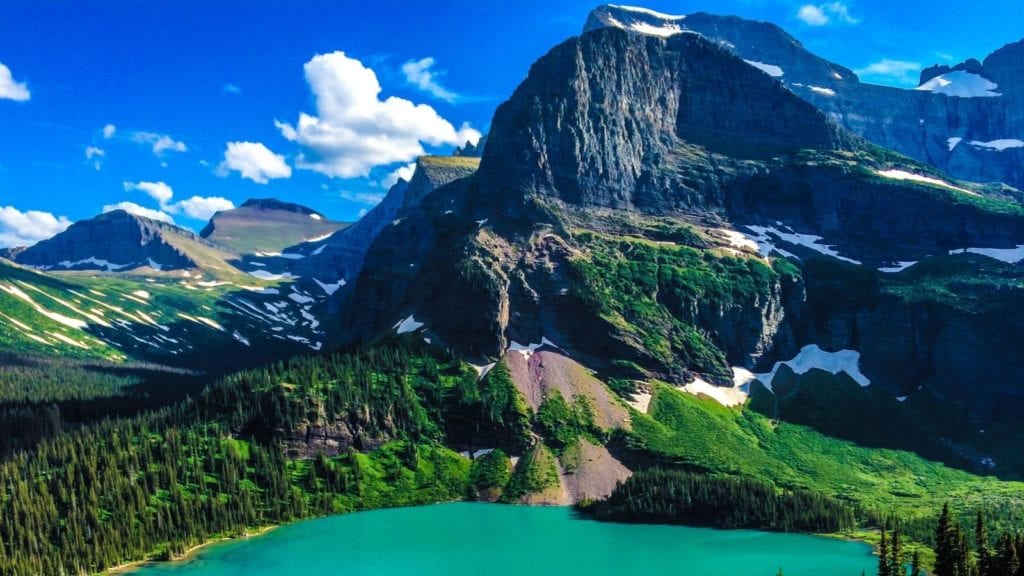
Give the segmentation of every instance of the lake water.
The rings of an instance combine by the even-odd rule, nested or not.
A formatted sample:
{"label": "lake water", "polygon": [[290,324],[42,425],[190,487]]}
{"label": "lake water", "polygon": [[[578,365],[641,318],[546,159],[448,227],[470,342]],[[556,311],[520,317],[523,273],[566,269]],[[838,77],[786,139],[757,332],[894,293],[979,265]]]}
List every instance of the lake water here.
{"label": "lake water", "polygon": [[571,509],[463,503],[364,512],[300,522],[245,540],[232,541],[210,546],[185,562],[148,565],[132,573],[138,576],[305,576],[327,574],[368,576],[445,575],[522,576],[556,574],[595,576],[599,575],[774,576],[781,567],[786,576],[855,576],[876,571],[876,561],[865,544],[811,536],[740,530],[723,531],[688,527],[602,523],[581,519]]}

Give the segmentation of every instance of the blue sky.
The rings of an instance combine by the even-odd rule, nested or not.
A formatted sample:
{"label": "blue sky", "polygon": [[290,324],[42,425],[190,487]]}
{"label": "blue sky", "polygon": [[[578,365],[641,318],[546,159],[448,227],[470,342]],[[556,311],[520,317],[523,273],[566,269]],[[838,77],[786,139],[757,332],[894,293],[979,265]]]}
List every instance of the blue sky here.
{"label": "blue sky", "polygon": [[[55,233],[70,222],[128,202],[198,231],[211,211],[255,197],[273,197],[306,204],[335,219],[351,220],[373,205],[418,151],[449,153],[456,142],[487,130],[492,113],[524,77],[531,63],[557,43],[580,31],[593,0],[295,1],[4,0],[0,5],[0,246],[30,242]],[[820,55],[862,73],[863,80],[913,87],[920,66],[979,57],[1021,37],[1018,0],[968,1],[865,0],[816,3],[782,0],[651,0],[641,5],[669,13],[714,12],[776,22]]]}

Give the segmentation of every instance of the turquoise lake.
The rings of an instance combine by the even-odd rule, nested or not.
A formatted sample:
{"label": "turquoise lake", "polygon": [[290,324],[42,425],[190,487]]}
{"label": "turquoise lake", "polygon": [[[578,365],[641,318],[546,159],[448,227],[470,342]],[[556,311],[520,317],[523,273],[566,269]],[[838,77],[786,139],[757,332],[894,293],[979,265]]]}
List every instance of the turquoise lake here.
{"label": "turquoise lake", "polygon": [[488,576],[512,576],[562,574],[599,575],[774,576],[781,567],[786,576],[857,576],[874,573],[877,561],[866,544],[812,536],[740,530],[724,531],[688,527],[602,523],[581,519],[569,508],[508,506],[487,504],[456,503],[364,512],[301,522],[273,530],[263,536],[211,545],[183,563],[147,565],[131,573],[138,576],[305,576],[325,574],[376,576],[481,574]]}

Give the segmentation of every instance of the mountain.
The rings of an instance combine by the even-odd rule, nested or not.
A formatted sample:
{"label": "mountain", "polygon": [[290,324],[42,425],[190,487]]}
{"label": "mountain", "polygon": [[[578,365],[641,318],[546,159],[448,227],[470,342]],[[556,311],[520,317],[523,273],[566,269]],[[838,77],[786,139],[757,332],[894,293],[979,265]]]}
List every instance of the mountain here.
{"label": "mountain", "polygon": [[[954,176],[977,182],[1001,182],[1018,189],[1024,189],[1024,142],[1024,86],[1018,72],[1024,59],[1024,41],[1010,44],[991,54],[983,63],[928,68],[922,75],[922,83],[915,91],[862,83],[854,72],[816,56],[803,47],[801,43],[774,24],[703,13],[675,16],[630,7],[605,5],[594,10],[588,18],[584,31],[613,26],[633,33],[663,37],[680,33],[696,33],[730,50],[828,114],[842,126],[872,142],[943,170]],[[1021,201],[1021,192],[994,187],[993,192]]]}
{"label": "mountain", "polygon": [[[1024,391],[1014,384],[1024,370],[1010,342],[1024,333],[1016,319],[993,325],[995,317],[1015,318],[1024,298],[1019,262],[1024,259],[1024,208],[863,140],[721,44],[695,34],[649,35],[603,26],[557,46],[537,62],[509,100],[497,109],[478,172],[440,187],[402,210],[371,246],[361,273],[342,303],[338,320],[343,342],[355,343],[406,334],[470,358],[484,373],[494,362],[507,366],[518,391],[539,406],[548,391],[587,396],[603,411],[616,403],[599,397],[606,381],[623,382],[624,397],[643,412],[657,381],[733,404],[756,392],[773,401],[755,403],[767,416],[792,418],[824,432],[889,448],[910,449],[964,468],[1018,473],[1020,462],[1013,452],[1014,422],[1009,412],[1024,407]],[[865,412],[843,416],[843,405],[819,397],[814,411],[796,409],[816,390],[845,389],[839,351],[848,351],[864,375],[851,393],[864,397],[861,410],[887,409],[926,422],[928,410],[963,424],[940,434],[923,424],[912,433],[876,426],[874,431],[853,425]],[[797,374],[828,370],[828,378],[779,386],[774,396],[775,362],[786,362]],[[595,370],[601,381],[580,377]],[[969,377],[982,366],[983,379]]]}
{"label": "mountain", "polygon": [[291,268],[294,273],[305,278],[314,278],[317,284],[330,287],[324,289],[334,291],[355,279],[360,273],[366,253],[382,230],[391,225],[402,210],[415,208],[422,198],[437,188],[473,174],[479,164],[479,158],[468,156],[422,156],[417,161],[414,173],[409,182],[401,180],[391,187],[381,202],[372,209],[356,223],[327,239],[306,258],[293,262]]}
{"label": "mountain", "polygon": [[64,270],[100,270],[109,272],[124,271],[145,267],[155,271],[197,268],[213,259],[221,261],[232,256],[206,243],[192,233],[168,223],[156,221],[117,209],[90,219],[77,222],[55,237],[42,241],[13,255],[16,262],[45,269]]}
{"label": "mountain", "polygon": [[304,206],[270,199],[250,199],[235,209],[217,212],[199,234],[211,243],[241,254],[278,253],[288,247],[302,243],[322,240],[337,231],[346,227],[348,223],[335,222]]}

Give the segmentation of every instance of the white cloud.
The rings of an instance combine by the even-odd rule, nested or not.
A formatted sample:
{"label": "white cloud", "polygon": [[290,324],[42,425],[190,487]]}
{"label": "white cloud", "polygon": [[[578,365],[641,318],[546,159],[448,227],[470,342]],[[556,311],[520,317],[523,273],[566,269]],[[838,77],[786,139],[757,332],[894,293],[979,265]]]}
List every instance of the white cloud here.
{"label": "white cloud", "polygon": [[430,70],[436,61],[431,57],[427,57],[416,61],[408,61],[402,65],[402,71],[407,81],[422,90],[442,100],[452,102],[456,100],[457,94],[450,91],[445,88],[438,82],[438,78],[443,75],[443,72],[437,72]]}
{"label": "white cloud", "polygon": [[361,208],[358,213],[358,217],[361,218],[367,214],[368,213],[368,209],[364,208]]}
{"label": "white cloud", "polygon": [[100,158],[105,157],[105,151],[99,147],[93,146],[88,146],[85,150],[86,159],[93,162],[93,166],[97,171],[101,169],[102,165]]}
{"label": "white cloud", "polygon": [[393,96],[380,100],[382,89],[374,71],[340,52],[314,56],[304,67],[306,79],[316,99],[317,116],[301,113],[295,126],[275,120],[284,137],[309,149],[315,158],[298,157],[297,167],[313,170],[329,176],[347,178],[367,176],[374,167],[410,161],[425,153],[423,145],[460,145],[467,141],[478,142],[481,133],[464,123],[459,130],[429,106]]}
{"label": "white cloud", "polygon": [[292,169],[286,162],[284,156],[275,154],[261,143],[247,142],[229,142],[224,153],[224,159],[218,167],[218,174],[225,177],[229,171],[238,171],[243,178],[247,178],[259,184],[267,184],[270,179],[289,178],[292,174]]}
{"label": "white cloud", "polygon": [[916,62],[888,59],[884,59],[855,70],[855,73],[860,76],[879,77],[894,79],[906,83],[915,83],[918,79],[918,74],[921,68],[921,64]]}
{"label": "white cloud", "polygon": [[842,2],[837,1],[819,5],[809,4],[801,6],[798,10],[797,15],[798,19],[811,26],[823,26],[833,22],[836,22],[853,25],[859,23],[859,19],[852,17],[849,12],[849,8]]}
{"label": "white cloud", "polygon": [[16,101],[28,101],[31,96],[25,82],[16,82],[9,68],[0,62],[0,100],[4,99],[8,99]]}
{"label": "white cloud", "polygon": [[343,191],[339,194],[342,199],[361,204],[372,206],[377,204],[382,201],[385,194],[380,192],[355,192]]}
{"label": "white cloud", "polygon": [[222,197],[207,197],[193,196],[190,198],[179,202],[175,205],[188,217],[200,220],[208,220],[218,211],[234,209],[235,205],[229,200]]}
{"label": "white cloud", "polygon": [[416,168],[416,163],[414,162],[402,166],[391,172],[380,181],[380,185],[385,188],[389,188],[393,186],[401,179],[410,182]]}
{"label": "white cloud", "polygon": [[163,182],[141,182],[135,183],[124,181],[123,185],[124,191],[140,191],[145,193],[160,203],[162,209],[167,209],[167,206],[173,196],[173,189],[167,184]]}
{"label": "white cloud", "polygon": [[163,211],[147,208],[133,202],[125,201],[115,204],[102,206],[102,212],[106,213],[117,210],[123,210],[129,213],[159,221],[175,224],[173,218],[168,214]]}
{"label": "white cloud", "polygon": [[[122,184],[125,191],[139,191],[144,192],[159,203],[160,210],[152,210],[130,202],[123,202],[115,206],[130,211],[126,206],[131,206],[133,210],[140,210],[144,212],[132,212],[155,219],[161,219],[173,223],[170,214],[183,214],[187,217],[202,220],[208,220],[216,211],[234,209],[234,204],[226,198],[214,196],[210,197],[193,196],[187,199],[176,202],[171,202],[174,194],[172,187],[163,182],[139,182],[135,183],[126,181]],[[157,217],[160,213],[164,217]],[[106,206],[103,211],[108,211]]]}
{"label": "white cloud", "polygon": [[64,216],[55,217],[52,213],[31,210],[23,212],[11,206],[0,207],[0,247],[26,246],[51,237],[63,231],[73,223]]}
{"label": "white cloud", "polygon": [[171,136],[148,132],[139,131],[133,133],[132,140],[136,142],[151,145],[153,153],[158,156],[162,156],[165,151],[182,152],[187,152],[187,147],[183,142],[174,140]]}
{"label": "white cloud", "polygon": [[240,87],[232,83],[225,83],[222,87],[222,91],[226,93],[235,94],[241,94],[242,91]]}
{"label": "white cloud", "polygon": [[115,135],[116,131],[116,126],[112,124],[107,124],[102,128],[103,139],[111,139]]}

